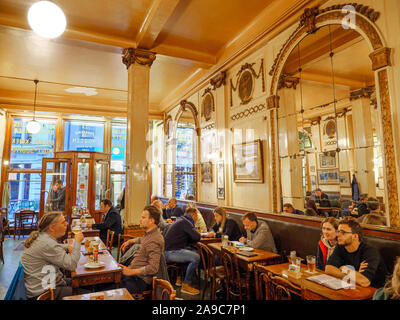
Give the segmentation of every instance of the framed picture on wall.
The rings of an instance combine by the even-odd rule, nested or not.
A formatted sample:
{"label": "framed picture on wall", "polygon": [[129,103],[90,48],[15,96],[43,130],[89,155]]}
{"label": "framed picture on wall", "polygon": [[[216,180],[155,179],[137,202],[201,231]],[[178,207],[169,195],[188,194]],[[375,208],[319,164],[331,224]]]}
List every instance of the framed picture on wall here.
{"label": "framed picture on wall", "polygon": [[321,169],[328,168],[335,168],[337,167],[336,162],[336,152],[334,151],[330,151],[328,152],[320,153],[319,155],[320,167]]}
{"label": "framed picture on wall", "polygon": [[318,184],[321,185],[338,185],[340,180],[339,179],[339,171],[337,170],[318,170]]}
{"label": "framed picture on wall", "polygon": [[216,163],[217,169],[217,199],[225,199],[225,186],[224,167],[224,161],[219,161]]}
{"label": "framed picture on wall", "polygon": [[263,183],[263,171],[262,148],[262,144],[260,139],[253,141],[240,144],[232,145],[232,151],[234,182],[246,182]]}
{"label": "framed picture on wall", "polygon": [[340,186],[343,187],[351,187],[350,171],[341,171],[339,176]]}
{"label": "framed picture on wall", "polygon": [[204,162],[206,163],[201,163],[201,170],[202,180],[200,181],[207,183],[211,183],[212,181],[212,162]]}

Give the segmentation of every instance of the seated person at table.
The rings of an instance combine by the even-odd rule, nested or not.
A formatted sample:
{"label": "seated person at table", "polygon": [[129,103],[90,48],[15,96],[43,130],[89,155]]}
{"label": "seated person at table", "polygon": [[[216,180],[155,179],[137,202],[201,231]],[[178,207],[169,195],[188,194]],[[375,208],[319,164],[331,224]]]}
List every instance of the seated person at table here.
{"label": "seated person at table", "polygon": [[183,216],[184,214],[184,212],[182,208],[178,206],[177,205],[177,201],[175,198],[171,198],[170,200],[169,198],[168,204],[165,205],[163,211],[163,218],[165,219],[169,219],[174,216],[177,217]]}
{"label": "seated person at table", "polygon": [[121,249],[124,252],[131,246],[135,244],[139,245],[137,251],[134,253],[133,258],[128,267],[121,264],[118,265],[122,268],[122,275],[120,287],[125,287],[131,293],[139,293],[148,290],[152,288],[152,277],[157,274],[160,266],[160,259],[164,249],[164,239],[157,227],[160,219],[160,211],[154,206],[146,206],[143,210],[140,220],[140,227],[146,231],[143,237],[131,239],[122,244]]}
{"label": "seated person at table", "polygon": [[65,209],[65,195],[66,189],[67,188],[63,187],[63,183],[60,179],[56,181],[56,187],[57,189],[54,196],[51,201],[52,201],[53,205],[52,204],[54,212],[55,211],[64,211]]}
{"label": "seated person at table", "polygon": [[351,213],[352,216],[360,217],[364,215],[369,213],[369,210],[367,206],[368,194],[362,194],[359,201],[354,208]]}
{"label": "seated person at table", "polygon": [[152,202],[152,206],[154,206],[158,209],[160,213],[160,217],[158,225],[158,227],[162,234],[164,234],[164,230],[165,232],[169,225],[166,221],[165,221],[163,217],[163,213],[162,208],[163,210],[163,204],[161,200],[156,200]]}
{"label": "seated person at table", "polygon": [[[361,223],[373,224],[378,225],[382,225],[386,226],[387,224],[387,220],[385,215],[381,210],[380,204],[378,200],[376,198],[370,197],[367,201],[367,207],[369,211],[369,213],[358,218],[358,221]],[[363,220],[367,219],[371,221],[370,222],[366,222]],[[368,216],[372,216],[374,218],[367,218]]]}
{"label": "seated person at table", "polygon": [[197,211],[193,208],[187,208],[185,215],[178,218],[168,229],[165,236],[165,250],[164,254],[167,262],[188,263],[183,284],[181,283],[181,279],[178,277],[175,285],[179,286],[182,285],[181,292],[193,295],[199,294],[199,290],[191,286],[192,279],[195,271],[200,261],[200,257],[195,248],[190,246],[200,240],[200,233],[197,232],[195,228],[195,222],[197,218]]}
{"label": "seated person at table", "polygon": [[190,202],[189,201],[186,208],[195,208],[197,212],[197,218],[195,224],[196,229],[198,229],[200,233],[206,233],[207,231],[207,227],[203,217],[201,213],[197,208],[196,203],[193,201]]}
{"label": "seated person at table", "polygon": [[227,216],[225,209],[221,207],[217,207],[214,211],[215,224],[211,228],[209,232],[207,233],[206,237],[211,237],[221,238],[222,235],[228,235],[229,241],[238,241],[243,235],[238,224],[235,219]]}
{"label": "seated person at table", "polygon": [[304,212],[300,210],[294,208],[292,204],[289,203],[285,203],[283,206],[283,211],[286,213],[288,213],[300,215],[304,215]]}
{"label": "seated person at table", "polygon": [[271,232],[269,227],[267,223],[263,221],[258,221],[257,217],[255,213],[246,213],[243,217],[243,224],[245,229],[247,233],[247,237],[241,237],[239,240],[240,242],[245,243],[249,246],[258,249],[260,249],[275,253],[277,252],[274,240]]}
{"label": "seated person at table", "polygon": [[75,235],[75,240],[74,245],[61,244],[57,240],[61,238],[65,235],[68,224],[61,213],[48,213],[41,218],[38,224],[38,231],[33,231],[24,243],[25,248],[21,258],[21,262],[23,266],[26,292],[28,299],[36,300],[38,296],[47,291],[50,286],[54,288],[54,296],[56,300],[72,295],[72,288],[68,283],[60,269],[60,268],[71,271],[76,270],[80,257],[81,243],[85,236],[80,232]]}
{"label": "seated person at table", "polygon": [[312,194],[309,190],[308,192],[307,190],[305,200],[306,201],[305,206],[307,208],[313,209],[317,214],[318,212],[318,210],[314,200],[312,198]]}
{"label": "seated person at table", "polygon": [[330,207],[330,203],[329,198],[327,194],[323,192],[322,191],[320,188],[317,188],[315,191],[315,202],[319,204],[319,206],[324,207]]}
{"label": "seated person at table", "polygon": [[374,293],[373,300],[400,300],[400,257],[397,257],[396,263],[394,267],[394,270],[392,275],[387,281],[384,286],[385,287],[380,288]]}
{"label": "seated person at table", "polygon": [[87,224],[87,227],[95,229],[100,230],[100,238],[104,244],[106,244],[107,236],[107,231],[109,230],[114,231],[113,246],[117,246],[118,239],[118,235],[123,233],[122,230],[121,218],[119,213],[117,209],[112,206],[112,202],[108,199],[103,199],[100,203],[100,212],[104,213],[103,219],[102,219],[101,223],[95,224]]}
{"label": "seated person at table", "polygon": [[337,232],[339,221],[334,217],[328,217],[323,220],[321,224],[322,230],[321,240],[319,241],[317,250],[316,261],[316,268],[321,270],[325,270],[325,266],[327,261],[333,252],[334,248],[336,247],[337,241]]}
{"label": "seated person at table", "polygon": [[365,287],[371,286],[377,288],[382,287],[385,281],[387,271],[384,262],[379,253],[376,249],[365,242],[363,236],[363,231],[360,225],[354,218],[349,217],[340,221],[337,232],[338,242],[332,254],[328,260],[325,269],[326,273],[339,278],[343,278],[348,275],[350,270],[354,270],[355,280],[356,284]]}

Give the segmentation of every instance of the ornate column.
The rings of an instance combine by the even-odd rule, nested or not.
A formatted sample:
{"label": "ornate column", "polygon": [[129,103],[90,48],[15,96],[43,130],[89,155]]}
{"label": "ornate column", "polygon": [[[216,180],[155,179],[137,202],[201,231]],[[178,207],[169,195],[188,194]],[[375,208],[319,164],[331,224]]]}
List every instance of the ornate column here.
{"label": "ornate column", "polygon": [[299,80],[295,78],[286,77],[284,74],[279,81],[278,89],[278,93],[280,97],[280,108],[278,109],[279,151],[281,170],[281,180],[285,183],[281,183],[283,203],[291,203],[297,209],[304,210],[304,201],[302,197],[302,167],[301,158],[298,157],[299,153],[298,131],[297,124],[296,99],[295,90]]}
{"label": "ornate column", "polygon": [[373,88],[364,88],[362,89],[351,92],[350,97],[352,104],[352,114],[354,145],[354,152],[356,175],[362,193],[368,193],[369,196],[374,197],[376,196],[376,192],[373,156],[373,147],[374,143],[373,138],[373,133],[371,119],[370,97],[373,91]]}
{"label": "ornate column", "polygon": [[392,122],[391,100],[389,92],[388,73],[388,69],[391,65],[391,49],[386,47],[377,49],[369,55],[372,62],[372,70],[375,71],[375,82],[377,85],[377,101],[380,108],[382,124],[382,135],[383,139],[385,160],[384,164],[385,176],[385,183],[387,190],[387,197],[388,211],[390,214],[390,222],[392,227],[400,228],[399,200],[398,195],[396,164]]}
{"label": "ornate column", "polygon": [[140,49],[128,48],[123,51],[122,62],[126,65],[128,72],[128,93],[127,116],[127,130],[126,169],[125,204],[124,226],[138,225],[143,207],[147,205],[148,193],[148,163],[146,157],[148,146],[146,139],[148,130],[149,90],[149,82],[150,68],[156,57],[155,53]]}

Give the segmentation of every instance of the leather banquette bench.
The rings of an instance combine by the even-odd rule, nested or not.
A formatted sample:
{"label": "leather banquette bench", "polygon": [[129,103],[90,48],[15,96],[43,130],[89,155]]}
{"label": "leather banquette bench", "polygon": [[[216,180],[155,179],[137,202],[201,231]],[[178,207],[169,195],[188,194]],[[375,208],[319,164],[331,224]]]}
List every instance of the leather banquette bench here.
{"label": "leather banquette bench", "polygon": [[[276,214],[268,214],[255,211],[259,220],[267,222],[273,235],[278,252],[282,257],[282,261],[285,261],[292,250],[296,250],[297,255],[305,259],[307,255],[317,255],[317,246],[321,236],[321,218],[301,216],[301,219],[292,215]],[[365,240],[379,251],[384,260],[389,272],[392,273],[396,257],[400,255],[400,231],[396,230],[370,226],[372,227],[364,228]],[[197,203],[197,207],[202,214],[208,228],[210,228],[214,222],[213,212],[216,206],[202,203]],[[228,215],[233,217],[239,224],[244,233],[243,225],[241,222],[241,218],[246,211],[240,209],[226,208]],[[178,201],[178,205],[182,206],[185,210],[187,201]],[[163,202],[166,203],[168,199],[162,198]]]}

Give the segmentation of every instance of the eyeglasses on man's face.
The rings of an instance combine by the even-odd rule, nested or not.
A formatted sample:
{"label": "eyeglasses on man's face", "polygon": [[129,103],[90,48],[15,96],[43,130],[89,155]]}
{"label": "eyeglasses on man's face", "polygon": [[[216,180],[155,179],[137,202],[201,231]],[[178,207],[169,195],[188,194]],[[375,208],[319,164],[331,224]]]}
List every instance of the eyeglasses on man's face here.
{"label": "eyeglasses on man's face", "polygon": [[342,235],[348,234],[352,234],[352,232],[350,232],[342,230],[337,230],[336,233]]}

